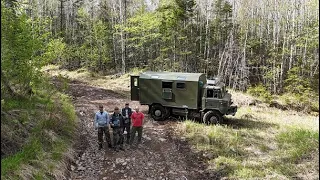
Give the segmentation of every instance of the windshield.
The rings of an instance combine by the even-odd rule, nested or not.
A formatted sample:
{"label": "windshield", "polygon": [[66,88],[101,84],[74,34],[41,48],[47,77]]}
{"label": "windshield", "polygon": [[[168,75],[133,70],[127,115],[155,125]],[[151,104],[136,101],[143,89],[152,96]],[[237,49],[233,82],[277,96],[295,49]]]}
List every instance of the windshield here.
{"label": "windshield", "polygon": [[210,98],[222,98],[222,94],[220,89],[207,89],[207,97]]}

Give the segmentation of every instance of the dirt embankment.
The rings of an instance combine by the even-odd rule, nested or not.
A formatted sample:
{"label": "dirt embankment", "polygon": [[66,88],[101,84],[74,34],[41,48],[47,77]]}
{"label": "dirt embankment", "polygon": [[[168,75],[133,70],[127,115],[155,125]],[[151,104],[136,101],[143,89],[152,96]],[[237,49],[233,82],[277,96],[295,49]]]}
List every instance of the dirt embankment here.
{"label": "dirt embankment", "polygon": [[73,97],[73,101],[79,118],[81,123],[81,134],[76,149],[79,155],[71,165],[70,179],[129,179],[185,179],[191,180],[202,179],[218,179],[216,174],[206,170],[207,166],[203,157],[199,154],[192,151],[187,142],[180,138],[173,135],[173,129],[177,123],[173,121],[159,122],[152,121],[147,114],[148,107],[143,106],[140,108],[146,115],[146,121],[144,126],[142,144],[133,148],[125,147],[125,151],[116,152],[111,149],[106,148],[104,143],[104,150],[98,150],[97,133],[93,127],[93,117],[97,109],[98,104],[103,104],[106,110],[111,113],[115,106],[122,107],[128,101],[131,107],[139,106],[138,102],[131,102],[121,94],[108,90],[91,86],[78,81],[70,81],[68,93]]}

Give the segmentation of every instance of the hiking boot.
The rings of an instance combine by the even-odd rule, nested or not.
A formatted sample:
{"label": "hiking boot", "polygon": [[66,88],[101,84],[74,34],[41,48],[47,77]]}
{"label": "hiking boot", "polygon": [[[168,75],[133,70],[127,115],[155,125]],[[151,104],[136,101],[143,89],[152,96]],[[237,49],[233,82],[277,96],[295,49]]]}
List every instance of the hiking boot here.
{"label": "hiking boot", "polygon": [[120,147],[120,150],[124,151],[126,150],[122,147]]}
{"label": "hiking boot", "polygon": [[110,144],[108,144],[108,148],[112,148],[114,147]]}

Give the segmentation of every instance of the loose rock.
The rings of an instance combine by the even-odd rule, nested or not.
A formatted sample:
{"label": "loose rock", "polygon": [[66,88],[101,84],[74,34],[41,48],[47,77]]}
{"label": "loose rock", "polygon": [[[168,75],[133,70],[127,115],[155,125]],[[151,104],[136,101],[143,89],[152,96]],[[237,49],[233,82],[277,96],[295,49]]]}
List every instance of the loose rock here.
{"label": "loose rock", "polygon": [[79,167],[78,168],[79,171],[84,171],[85,169],[86,168],[81,166]]}
{"label": "loose rock", "polygon": [[124,159],[120,158],[116,158],[116,164],[124,163],[125,162]]}

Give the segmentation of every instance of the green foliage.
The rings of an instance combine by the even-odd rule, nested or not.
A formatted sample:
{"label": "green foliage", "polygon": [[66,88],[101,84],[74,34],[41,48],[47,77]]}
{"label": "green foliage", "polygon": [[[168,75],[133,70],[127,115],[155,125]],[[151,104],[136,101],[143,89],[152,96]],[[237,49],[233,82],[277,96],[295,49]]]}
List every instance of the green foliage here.
{"label": "green foliage", "polygon": [[247,91],[250,94],[256,97],[262,98],[263,99],[267,102],[270,102],[272,100],[272,96],[270,92],[261,84],[256,85],[258,86],[253,87],[249,87]]}
{"label": "green foliage", "polygon": [[33,76],[35,69],[32,65],[31,59],[35,51],[38,47],[39,42],[32,38],[32,31],[30,23],[27,23],[27,15],[16,16],[11,9],[4,8],[2,4],[1,29],[1,70],[4,74],[8,80],[14,84],[20,85],[20,87],[15,87],[24,93],[30,85],[30,83],[35,76]]}
{"label": "green foliage", "polygon": [[[28,126],[33,123],[32,129],[25,129],[29,133],[27,137],[25,137],[23,147],[16,153],[1,160],[1,178],[6,179],[20,179],[26,175],[22,173],[26,165],[30,166],[28,170],[31,170],[29,178],[33,179],[39,177],[39,172],[42,178],[49,178],[46,176],[54,171],[55,164],[65,160],[61,158],[66,154],[66,150],[71,144],[77,125],[76,116],[73,105],[71,103],[70,98],[62,94],[57,93],[52,98],[48,95],[42,98],[37,96],[32,99],[27,99],[21,102],[13,100],[5,102],[4,112],[12,109],[27,110],[27,119],[31,119],[23,126]],[[19,129],[11,125],[11,130],[10,134],[19,134]],[[1,126],[6,125],[11,121],[1,120]],[[37,110],[35,114],[31,112]],[[3,132],[5,136],[7,134]]]}
{"label": "green foliage", "polygon": [[47,61],[45,61],[46,63],[44,64],[59,62],[63,59],[64,59],[65,53],[66,45],[61,38],[59,39],[53,39],[47,44],[47,48],[45,53],[43,54],[43,58]]}
{"label": "green foliage", "polygon": [[69,88],[69,84],[67,83],[69,83],[69,79],[65,77],[63,77],[60,73],[58,76],[58,79],[62,84],[60,91],[65,92],[63,93],[67,92],[68,88]]}
{"label": "green foliage", "polygon": [[[158,29],[160,25],[160,20],[156,13],[143,12],[145,13],[138,14],[132,18],[128,19],[128,23],[127,27],[124,28],[125,32],[129,33],[130,35],[128,39],[129,46],[131,46],[135,48],[139,48],[151,42],[160,37],[161,37],[161,35],[158,30]],[[117,27],[121,28],[121,25]]]}
{"label": "green foliage", "polygon": [[253,177],[260,178],[261,178],[265,177],[266,173],[259,169],[247,167],[242,167],[244,168],[237,169],[234,171],[234,175],[233,176],[238,178],[249,179]]}
{"label": "green foliage", "polygon": [[298,94],[304,93],[311,90],[310,87],[310,79],[307,78],[300,75],[300,71],[301,71],[299,67],[294,67],[288,71],[287,79],[285,81],[285,89],[286,91],[291,93]]}
{"label": "green foliage", "polygon": [[319,111],[319,107],[318,96],[313,93],[315,92],[310,91],[306,91],[301,94],[293,93],[285,93],[280,96],[279,96],[281,101],[283,101],[285,105],[292,109],[300,111],[309,112],[317,112]]}
{"label": "green foliage", "polygon": [[177,9],[179,9],[179,13],[177,14],[180,19],[183,20],[187,19],[192,17],[194,12],[194,7],[196,6],[196,2],[193,0],[175,0],[175,2],[179,8]]}
{"label": "green foliage", "polygon": [[59,51],[63,49],[63,47],[61,40],[53,40],[51,37],[51,32],[46,28],[50,22],[50,19],[46,18],[37,18],[31,19],[22,11],[16,7],[6,8],[1,0],[1,52],[1,72],[4,77],[0,80],[7,86],[1,86],[2,90],[7,91],[11,89],[16,93],[22,95],[30,94],[30,90],[34,88],[42,80],[42,76],[39,70],[40,68],[50,62],[62,52]]}
{"label": "green foliage", "polygon": [[[259,12],[249,14],[260,5],[253,1],[245,1],[234,8],[230,2],[223,0],[210,1],[206,4],[201,1],[189,0],[160,0],[156,9],[151,10],[141,1],[137,1],[138,5],[133,7],[129,2],[127,8],[122,7],[122,13],[120,13],[115,1],[108,3],[104,1],[99,4],[81,3],[75,7],[73,12],[67,12],[67,17],[60,13],[55,3],[50,6],[38,6],[35,0],[20,5],[17,1],[2,1],[2,32],[6,35],[2,37],[2,60],[12,62],[11,54],[18,55],[23,63],[15,73],[3,72],[11,84],[20,84],[11,77],[20,72],[28,75],[14,79],[21,79],[25,87],[37,84],[33,78],[39,77],[34,70],[49,62],[57,63],[69,69],[86,68],[94,72],[112,73],[119,70],[122,65],[122,55],[124,55],[127,69],[134,68],[155,67],[149,69],[196,72],[212,72],[230,80],[230,85],[242,90],[247,89],[249,83],[238,83],[240,79],[248,77],[250,83],[255,84],[262,83],[268,86],[268,90],[273,94],[286,92],[291,93],[302,93],[305,89],[310,87],[315,93],[319,93],[318,65],[317,61],[318,47],[319,21],[314,15],[319,3],[314,1],[303,4],[307,13],[295,13],[295,22],[299,24],[299,33],[294,32],[295,37],[291,36],[294,26],[287,24],[286,14],[293,4],[287,5],[283,2],[270,3],[265,13]],[[279,10],[277,17],[270,19],[265,17],[266,13],[272,14],[274,10]],[[300,77],[309,81],[306,86],[297,81]],[[245,60],[243,68],[238,65],[240,59]],[[289,61],[290,67],[299,67],[298,72],[293,69],[289,70]],[[126,51],[122,52],[122,41],[124,41]],[[32,19],[25,15],[25,10],[32,15]],[[20,53],[21,43],[26,47]],[[12,67],[3,63],[7,69],[12,69]],[[16,45],[10,45],[11,39]],[[2,85],[3,90],[9,87]],[[163,62],[164,66],[157,65]],[[8,4],[6,9],[4,4]]]}
{"label": "green foliage", "polygon": [[182,12],[181,11],[178,7],[176,3],[172,1],[169,1],[162,3],[157,10],[158,14],[160,18],[161,25],[160,28],[160,32],[163,34],[165,34],[169,32],[175,28],[178,25],[179,19],[178,15]]}
{"label": "green foliage", "polygon": [[256,131],[249,129],[233,129],[227,126],[208,126],[189,121],[184,122],[185,128],[185,135],[191,143],[196,146],[196,148],[212,155],[212,157],[209,161],[209,164],[212,164],[214,171],[218,172],[224,176],[230,177],[253,178],[262,177],[266,174],[262,170],[260,165],[251,165],[243,166],[244,163],[247,157],[249,157],[252,152],[248,152],[248,145],[259,144],[255,139],[261,138],[257,135],[256,136]]}
{"label": "green foliage", "polygon": [[[63,59],[61,63],[63,66],[71,70],[77,69],[83,67],[85,67],[92,71],[96,71],[106,70],[108,64],[111,58],[111,52],[112,50],[111,43],[112,45],[110,28],[108,23],[101,20],[95,19],[91,19],[88,13],[83,7],[78,10],[78,16],[76,20],[80,28],[76,36],[76,43],[67,45],[65,53],[61,55]],[[64,47],[60,43],[60,47]]]}
{"label": "green foliage", "polygon": [[308,78],[305,76],[300,75],[301,73],[301,69],[297,67],[294,67],[288,71],[288,75],[286,80],[285,81],[285,89],[286,93],[282,95],[281,96],[281,97],[285,102],[287,104],[294,109],[306,111],[308,112],[313,111],[318,111],[319,109],[318,101],[317,100],[319,96],[316,93],[312,88],[311,83],[313,79]]}
{"label": "green foliage", "polygon": [[223,174],[232,175],[232,173],[241,167],[241,163],[240,161],[233,158],[222,156],[217,157],[214,161],[216,165],[217,171],[221,172]]}
{"label": "green foliage", "polygon": [[10,173],[17,171],[23,162],[24,163],[25,163],[33,159],[36,159],[37,155],[44,152],[40,152],[42,151],[41,144],[37,139],[33,139],[19,152],[16,154],[7,158],[2,159],[1,162],[1,177],[2,179],[11,175],[12,177],[12,174]]}
{"label": "green foliage", "polygon": [[33,109],[35,108],[37,103],[41,103],[45,104],[50,102],[50,100],[46,98],[42,98],[37,96],[34,96],[29,99],[14,98],[10,99],[3,99],[3,106],[3,110],[8,111],[14,109],[20,108],[27,109]]}

